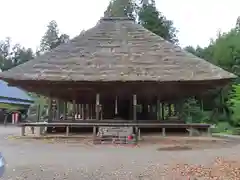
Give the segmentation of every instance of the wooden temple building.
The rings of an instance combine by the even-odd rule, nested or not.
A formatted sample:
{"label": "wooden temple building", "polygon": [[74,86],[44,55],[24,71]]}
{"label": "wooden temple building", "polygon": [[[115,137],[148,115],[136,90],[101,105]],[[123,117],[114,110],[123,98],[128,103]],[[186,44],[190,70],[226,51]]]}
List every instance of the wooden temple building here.
{"label": "wooden temple building", "polygon": [[55,99],[57,101],[50,101],[49,110],[48,122],[69,123],[84,123],[88,122],[99,123],[127,123],[144,123],[144,125],[151,124],[171,123],[182,122],[178,115],[177,100],[192,96],[198,96],[210,89],[227,85],[236,76],[218,67],[183,50],[179,47],[167,41],[126,17],[107,17],[101,19],[96,26],[92,28],[68,42],[60,45],[56,48],[36,58],[0,74],[0,78],[6,81],[13,86],[18,86],[28,91],[33,92]]}

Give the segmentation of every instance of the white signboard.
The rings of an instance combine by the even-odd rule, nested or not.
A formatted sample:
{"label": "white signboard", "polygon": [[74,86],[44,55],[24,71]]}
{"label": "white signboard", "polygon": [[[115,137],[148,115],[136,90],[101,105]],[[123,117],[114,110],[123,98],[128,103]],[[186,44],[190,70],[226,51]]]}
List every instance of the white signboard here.
{"label": "white signboard", "polygon": [[97,133],[101,136],[119,136],[123,137],[124,136],[128,136],[133,134],[133,128],[131,127],[99,127],[99,132]]}

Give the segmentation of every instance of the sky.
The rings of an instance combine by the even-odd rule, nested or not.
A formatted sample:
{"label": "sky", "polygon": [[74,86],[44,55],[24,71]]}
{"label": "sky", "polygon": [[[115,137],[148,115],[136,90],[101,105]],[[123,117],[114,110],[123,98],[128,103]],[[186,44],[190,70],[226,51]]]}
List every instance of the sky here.
{"label": "sky", "polygon": [[[1,7],[0,11],[1,15],[0,40],[2,40],[6,37],[11,37],[13,43],[20,43],[21,45],[35,49],[39,46],[40,40],[46,30],[47,23],[52,20],[56,20],[58,24],[61,33],[66,33],[72,38],[80,34],[81,30],[86,30],[94,26],[101,17],[109,2],[109,0],[32,0],[0,0]],[[231,29],[235,24],[237,18],[240,14],[239,8],[240,4],[240,0],[156,0],[157,8],[169,19],[173,21],[175,26],[179,31],[178,36],[181,46],[194,45],[207,46],[211,38],[215,38],[218,31],[225,32]]]}

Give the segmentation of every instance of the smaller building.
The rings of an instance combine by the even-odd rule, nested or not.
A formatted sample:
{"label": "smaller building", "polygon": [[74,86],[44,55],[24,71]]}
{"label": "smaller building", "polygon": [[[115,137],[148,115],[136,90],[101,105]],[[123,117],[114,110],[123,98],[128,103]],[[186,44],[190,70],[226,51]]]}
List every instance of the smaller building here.
{"label": "smaller building", "polygon": [[3,122],[6,115],[8,116],[7,118],[7,122],[11,122],[12,118],[11,114],[17,111],[20,112],[19,120],[23,119],[23,116],[25,116],[31,104],[33,104],[34,100],[24,91],[16,87],[14,87],[8,86],[8,83],[4,81],[0,80],[0,123]]}

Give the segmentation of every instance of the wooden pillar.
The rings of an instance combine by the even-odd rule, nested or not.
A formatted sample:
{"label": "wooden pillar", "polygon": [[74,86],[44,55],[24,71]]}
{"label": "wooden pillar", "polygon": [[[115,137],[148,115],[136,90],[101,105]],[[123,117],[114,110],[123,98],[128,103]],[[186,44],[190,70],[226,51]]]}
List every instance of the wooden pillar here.
{"label": "wooden pillar", "polygon": [[172,114],[171,103],[168,103],[168,116],[169,118]]}
{"label": "wooden pillar", "polygon": [[134,101],[130,100],[127,102],[129,103],[128,110],[129,112],[128,117],[125,117],[132,121],[134,119],[133,116],[133,102]]}
{"label": "wooden pillar", "polygon": [[41,107],[39,103],[37,106],[37,122],[39,122],[41,117]]}
{"label": "wooden pillar", "polygon": [[66,120],[67,118],[67,102],[66,101],[62,102],[64,103],[63,112],[63,120]]}
{"label": "wooden pillar", "polygon": [[166,119],[165,118],[164,115],[165,117],[165,107],[164,109],[165,104],[163,103],[162,102],[161,110],[162,116],[162,120]]}
{"label": "wooden pillar", "polygon": [[86,114],[85,112],[86,116],[86,119],[90,119],[89,116],[89,104],[86,104]]}
{"label": "wooden pillar", "polygon": [[176,116],[176,103],[175,102],[171,105],[173,106],[173,110],[172,115],[175,116]]}
{"label": "wooden pillar", "polygon": [[56,109],[57,107],[56,112],[56,120],[60,120],[60,101],[58,98],[56,101]]}
{"label": "wooden pillar", "polygon": [[164,128],[162,128],[162,136],[166,136],[166,129]]}
{"label": "wooden pillar", "polygon": [[116,95],[115,100],[115,116],[118,115],[118,97]]}
{"label": "wooden pillar", "polygon": [[25,136],[25,131],[26,127],[25,126],[21,126],[21,136]]}
{"label": "wooden pillar", "polygon": [[82,117],[81,115],[82,118],[81,119],[85,120],[85,104],[81,104],[81,113]]}
{"label": "wooden pillar", "polygon": [[[100,99],[100,95],[99,92],[96,96],[96,120],[99,120],[99,113]],[[95,139],[97,132],[97,128],[95,125],[93,128],[93,141],[95,141]]]}
{"label": "wooden pillar", "polygon": [[52,115],[52,120],[56,120],[56,116],[57,106],[56,102],[57,104],[56,99],[51,99],[52,105],[52,111],[51,109]]}
{"label": "wooden pillar", "polygon": [[100,107],[99,109],[100,105],[100,94],[97,94],[96,97],[96,120],[99,120],[100,118],[99,113]]}
{"label": "wooden pillar", "polygon": [[92,116],[92,104],[89,104],[89,119],[93,119]]}
{"label": "wooden pillar", "polygon": [[52,122],[52,114],[53,116],[52,107],[52,98],[48,98],[48,122]]}
{"label": "wooden pillar", "polygon": [[133,119],[135,123],[137,120],[137,96],[135,95],[133,95]]}
{"label": "wooden pillar", "polygon": [[157,116],[157,120],[160,120],[160,115],[161,117],[160,113],[161,111],[160,110],[161,106],[160,108],[160,101],[158,97],[157,101],[157,105],[156,108],[157,108],[156,112]]}
{"label": "wooden pillar", "polygon": [[200,106],[202,113],[204,110],[204,109],[203,106],[204,108],[203,103],[203,99],[201,97],[200,102]]}
{"label": "wooden pillar", "polygon": [[66,126],[66,136],[69,136],[69,126]]}
{"label": "wooden pillar", "polygon": [[75,122],[76,118],[75,120],[76,108],[76,102],[77,101],[73,100],[73,115],[72,120],[74,120]]}
{"label": "wooden pillar", "polygon": [[77,103],[76,106],[76,113],[78,116],[79,112],[79,108],[80,104]]}
{"label": "wooden pillar", "polygon": [[[82,110],[82,104],[79,104],[77,108],[78,108],[78,118],[83,119],[82,113],[81,108]],[[80,117],[79,115],[80,113]]]}
{"label": "wooden pillar", "polygon": [[[135,93],[133,96],[133,120],[136,124],[137,122],[137,96]],[[135,128],[136,144],[138,141],[138,127],[132,127]]]}

